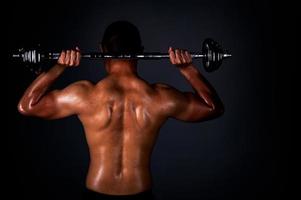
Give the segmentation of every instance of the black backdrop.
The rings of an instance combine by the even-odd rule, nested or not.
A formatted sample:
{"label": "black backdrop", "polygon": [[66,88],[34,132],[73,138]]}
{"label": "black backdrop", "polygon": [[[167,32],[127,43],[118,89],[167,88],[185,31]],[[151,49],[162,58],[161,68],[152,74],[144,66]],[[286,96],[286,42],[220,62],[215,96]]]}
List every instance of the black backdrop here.
{"label": "black backdrop", "polygon": [[[295,28],[287,27],[285,8],[270,1],[191,1],[120,1],[69,1],[11,2],[9,8],[7,32],[8,50],[41,43],[44,49],[57,50],[72,48],[77,45],[84,51],[97,51],[105,26],[116,20],[129,20],[140,28],[145,51],[167,51],[169,46],[198,51],[205,37],[212,37],[218,41],[233,54],[232,58],[225,61],[220,70],[214,73],[205,73],[200,63],[196,62],[200,69],[216,89],[225,105],[225,114],[218,119],[202,123],[185,123],[170,119],[162,128],[152,156],[152,167],[154,182],[154,193],[158,199],[256,199],[276,197],[287,197],[289,187],[290,127],[290,93],[287,70],[282,70],[285,63],[281,57],[284,33],[292,40],[295,36]],[[9,63],[8,72],[11,76],[8,85],[8,118],[9,122],[8,145],[4,152],[10,157],[8,174],[11,182],[6,184],[14,190],[13,195],[17,195],[24,199],[28,197],[44,199],[78,199],[83,188],[89,160],[88,151],[81,124],[76,117],[52,121],[24,117],[17,113],[16,105],[23,92],[35,77],[26,67]],[[183,91],[192,89],[177,70],[166,60],[160,61],[139,61],[139,74],[149,82],[166,82]],[[98,81],[106,75],[101,61],[83,61],[79,68],[67,70],[55,84],[53,88],[62,88],[74,81],[84,79]]]}

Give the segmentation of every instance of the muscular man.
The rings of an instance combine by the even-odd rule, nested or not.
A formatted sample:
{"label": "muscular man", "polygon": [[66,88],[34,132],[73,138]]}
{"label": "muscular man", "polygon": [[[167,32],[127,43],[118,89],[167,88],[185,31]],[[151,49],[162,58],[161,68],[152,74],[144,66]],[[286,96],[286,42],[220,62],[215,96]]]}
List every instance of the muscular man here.
{"label": "muscular man", "polygon": [[[150,169],[150,157],[160,128],[169,117],[188,122],[199,122],[215,118],[223,113],[223,106],[215,91],[192,63],[191,55],[186,51],[169,48],[170,61],[187,80],[195,92],[187,92],[183,93],[168,85],[159,83],[149,84],[137,75],[137,60],[108,59],[104,61],[105,68],[108,74],[104,79],[95,84],[85,80],[76,82],[61,90],[48,91],[48,89],[59,76],[68,68],[78,66],[80,62],[80,52],[77,47],[75,50],[62,51],[56,65],[47,72],[40,74],[26,90],[18,105],[18,111],[24,115],[40,117],[47,119],[57,119],[73,115],[77,115],[83,125],[90,153],[90,163],[86,183],[90,196],[101,197],[130,197],[130,199],[145,199],[151,196],[152,179]],[[128,22],[120,21],[112,24],[106,29],[101,46],[103,52],[114,53],[141,53],[143,49],[137,28]]]}

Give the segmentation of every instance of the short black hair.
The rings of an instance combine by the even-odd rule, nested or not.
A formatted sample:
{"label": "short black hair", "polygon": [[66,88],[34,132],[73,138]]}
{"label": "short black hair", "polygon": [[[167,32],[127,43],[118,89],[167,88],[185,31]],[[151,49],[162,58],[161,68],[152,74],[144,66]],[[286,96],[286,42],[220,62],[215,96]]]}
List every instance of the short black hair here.
{"label": "short black hair", "polygon": [[133,54],[142,53],[143,51],[143,47],[141,43],[141,39],[139,31],[137,27],[131,23],[127,21],[116,21],[109,25],[106,29],[104,33],[101,45],[102,45],[103,50],[105,53],[118,54]]}

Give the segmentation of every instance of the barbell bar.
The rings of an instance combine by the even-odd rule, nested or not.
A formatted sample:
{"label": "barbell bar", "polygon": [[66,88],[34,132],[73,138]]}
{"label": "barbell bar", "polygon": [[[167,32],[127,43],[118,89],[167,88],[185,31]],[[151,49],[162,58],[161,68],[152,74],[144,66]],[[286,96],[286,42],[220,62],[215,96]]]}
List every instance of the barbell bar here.
{"label": "barbell bar", "polygon": [[[206,71],[210,72],[214,71],[218,69],[222,63],[223,59],[231,57],[232,55],[223,49],[221,47],[217,42],[212,39],[208,38],[203,41],[202,47],[202,52],[192,52],[191,56],[194,60],[199,58],[203,59],[203,64]],[[54,52],[45,52],[38,49],[26,49],[21,48],[17,52],[10,55],[11,58],[28,64],[38,64],[43,61],[48,60],[56,60],[60,57],[60,53]],[[169,53],[161,53],[157,52],[137,54],[111,54],[95,52],[91,52],[89,53],[81,53],[81,58],[86,59],[140,59],[144,60],[159,59],[165,59],[169,58]]]}

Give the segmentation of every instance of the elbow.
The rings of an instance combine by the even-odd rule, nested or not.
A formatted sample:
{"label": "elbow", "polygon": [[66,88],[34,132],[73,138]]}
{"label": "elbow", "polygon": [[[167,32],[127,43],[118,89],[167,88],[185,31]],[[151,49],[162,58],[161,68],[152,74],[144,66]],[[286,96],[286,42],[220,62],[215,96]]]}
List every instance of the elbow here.
{"label": "elbow", "polygon": [[224,106],[222,102],[218,102],[214,104],[213,105],[211,108],[212,117],[215,118],[219,117],[223,115],[225,111]]}
{"label": "elbow", "polygon": [[27,116],[29,116],[31,112],[30,111],[29,107],[25,105],[24,104],[22,101],[20,101],[17,106],[17,109],[20,114]]}
{"label": "elbow", "polygon": [[220,101],[219,103],[215,103],[210,105],[211,106],[206,107],[206,109],[202,108],[199,112],[198,117],[194,118],[193,122],[201,122],[205,121],[212,120],[219,117],[223,115],[224,111],[224,107],[222,103]]}
{"label": "elbow", "polygon": [[224,113],[224,107],[219,107],[219,108],[215,110],[214,117],[216,118],[222,116]]}
{"label": "elbow", "polygon": [[212,119],[217,118],[223,115],[224,111],[224,107],[223,103],[219,101],[220,102],[215,102],[211,105],[209,106],[208,113],[208,119]]}

